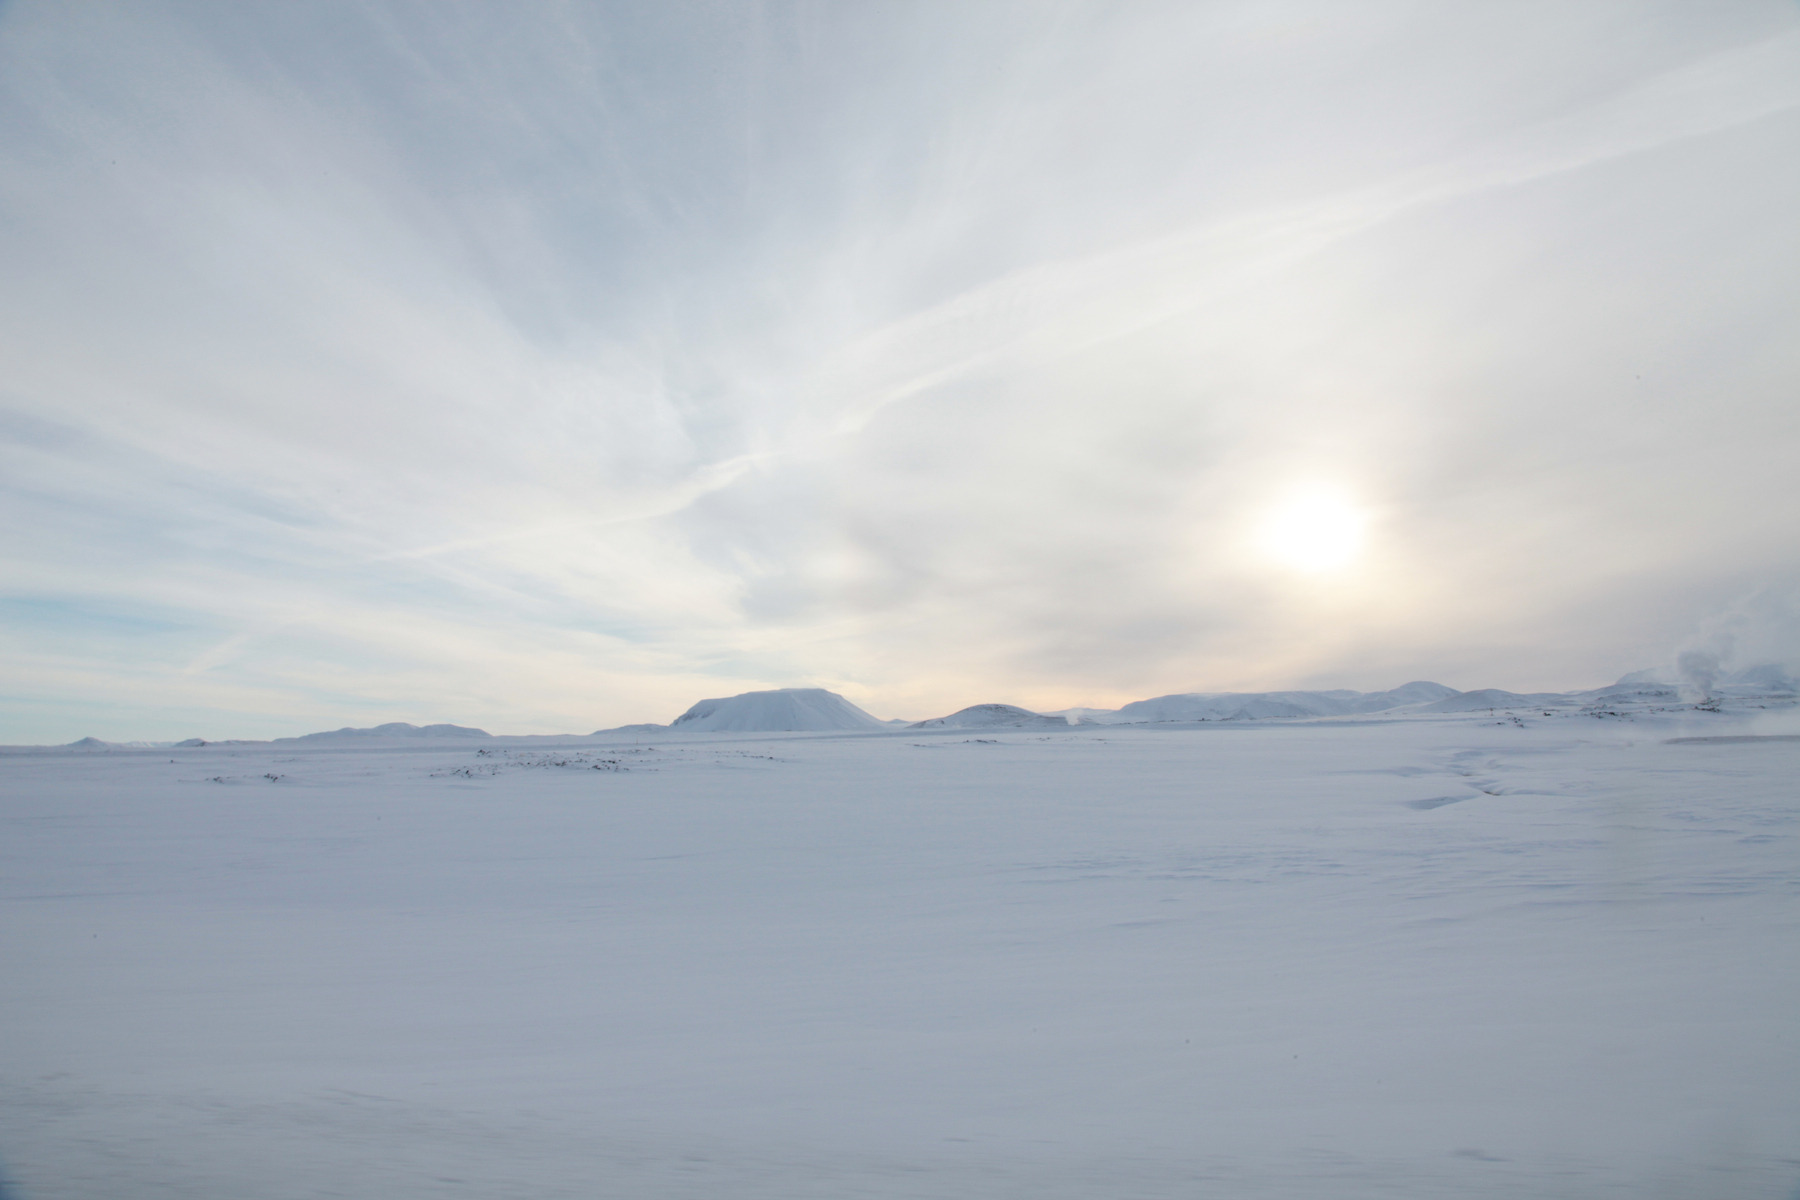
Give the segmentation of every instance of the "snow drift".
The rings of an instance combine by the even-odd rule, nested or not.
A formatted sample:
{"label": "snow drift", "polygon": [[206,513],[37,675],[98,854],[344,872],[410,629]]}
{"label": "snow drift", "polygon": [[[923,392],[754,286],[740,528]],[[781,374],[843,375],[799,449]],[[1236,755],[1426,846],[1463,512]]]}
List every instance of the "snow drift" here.
{"label": "snow drift", "polygon": [[668,728],[688,732],[730,731],[735,732],[857,730],[886,728],[884,723],[837,694],[820,688],[787,688],[745,693],[733,697],[700,700],[678,718]]}

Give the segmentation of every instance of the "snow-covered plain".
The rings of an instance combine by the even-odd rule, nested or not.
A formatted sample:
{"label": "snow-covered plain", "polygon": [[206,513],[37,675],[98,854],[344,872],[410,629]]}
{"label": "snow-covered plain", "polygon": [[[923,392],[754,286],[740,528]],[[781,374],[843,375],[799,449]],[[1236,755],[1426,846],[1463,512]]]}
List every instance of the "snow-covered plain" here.
{"label": "snow-covered plain", "polygon": [[0,1152],[20,1200],[617,1197],[1792,1197],[1800,1176],[1800,740],[1670,741],[1799,731],[1776,706],[1410,715],[1262,722],[809,734],[658,733],[556,744],[467,737],[0,753],[4,856]]}

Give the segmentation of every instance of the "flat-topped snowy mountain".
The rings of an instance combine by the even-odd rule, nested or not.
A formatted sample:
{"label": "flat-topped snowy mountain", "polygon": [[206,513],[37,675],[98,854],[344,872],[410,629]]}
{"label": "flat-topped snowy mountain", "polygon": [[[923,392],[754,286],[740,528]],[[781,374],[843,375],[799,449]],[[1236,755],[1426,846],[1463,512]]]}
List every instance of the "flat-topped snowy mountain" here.
{"label": "flat-topped snowy mountain", "polygon": [[837,694],[821,688],[786,688],[777,690],[748,692],[733,697],[701,700],[676,719],[668,728],[685,732],[719,732],[867,730],[886,728],[886,724]]}

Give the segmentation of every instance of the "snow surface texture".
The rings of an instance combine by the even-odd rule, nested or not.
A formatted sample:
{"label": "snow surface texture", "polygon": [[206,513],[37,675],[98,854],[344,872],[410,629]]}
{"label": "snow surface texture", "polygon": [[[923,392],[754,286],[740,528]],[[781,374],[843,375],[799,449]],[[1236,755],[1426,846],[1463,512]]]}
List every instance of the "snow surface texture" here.
{"label": "snow surface texture", "polygon": [[556,745],[517,739],[312,742],[128,751],[2,752],[0,1151],[20,1200],[412,1200],[425,1197],[1061,1200],[1692,1197],[1789,1200],[1800,1183],[1800,788],[1800,710],[1746,698],[1698,708],[1646,702],[1533,711],[1066,728],[621,737]]}

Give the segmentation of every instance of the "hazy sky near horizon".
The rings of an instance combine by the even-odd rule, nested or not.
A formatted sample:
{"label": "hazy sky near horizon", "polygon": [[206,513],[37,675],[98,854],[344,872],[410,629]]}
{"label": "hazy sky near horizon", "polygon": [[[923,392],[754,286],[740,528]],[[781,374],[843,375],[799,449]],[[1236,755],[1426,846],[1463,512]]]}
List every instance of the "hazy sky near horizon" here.
{"label": "hazy sky near horizon", "polygon": [[1660,661],[1746,596],[1791,596],[1800,578],[1800,6],[1786,0],[1252,3],[93,3],[0,4],[0,630],[7,662],[0,741],[281,735],[384,720],[457,721],[501,732],[570,732],[674,716],[695,699],[773,686],[829,686],[882,716],[929,717],[975,702],[1104,706],[1171,691],[1392,686],[1413,678],[1534,690],[1595,685]]}

